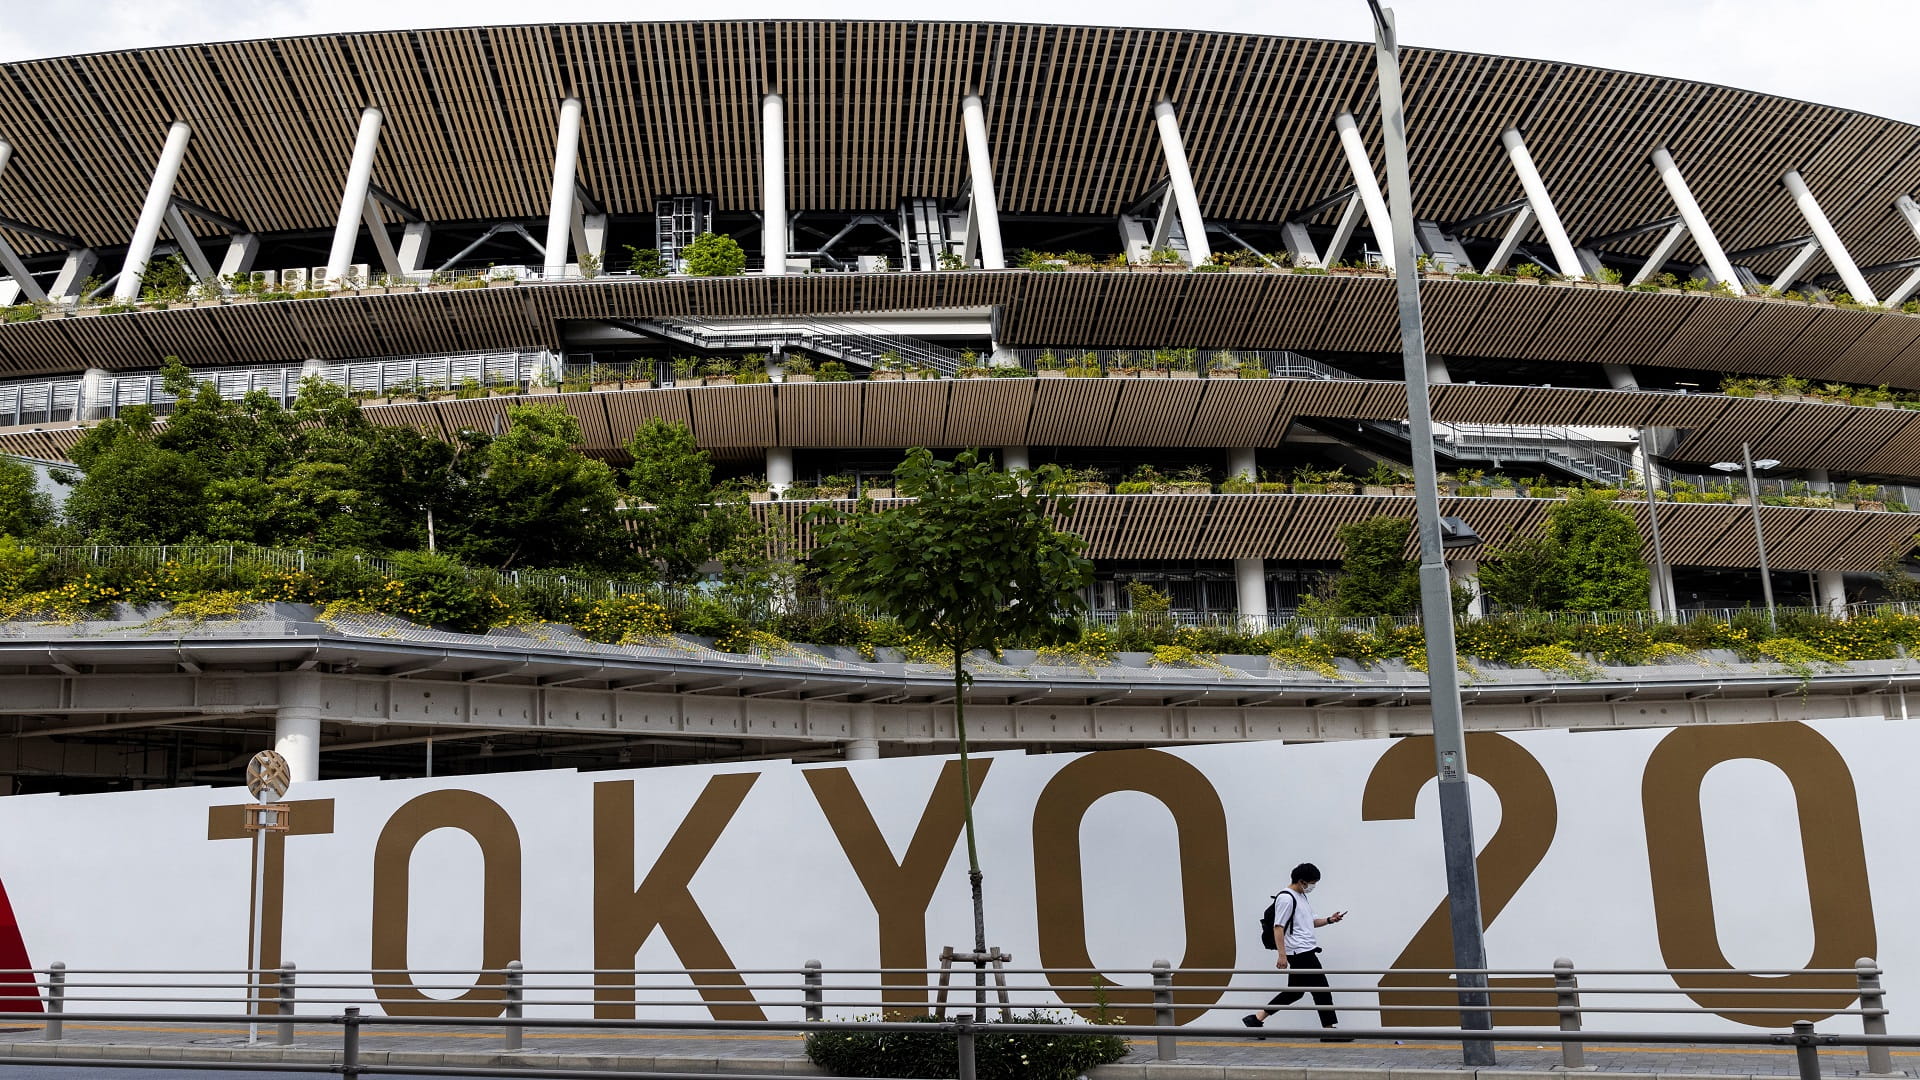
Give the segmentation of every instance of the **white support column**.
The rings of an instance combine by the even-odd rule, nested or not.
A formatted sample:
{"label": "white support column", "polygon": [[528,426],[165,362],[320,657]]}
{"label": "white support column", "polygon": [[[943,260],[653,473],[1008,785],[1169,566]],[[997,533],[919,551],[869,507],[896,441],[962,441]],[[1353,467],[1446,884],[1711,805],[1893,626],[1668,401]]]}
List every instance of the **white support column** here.
{"label": "white support column", "polygon": [[275,726],[275,750],[288,761],[291,783],[318,780],[320,729],[319,711],[317,707],[283,705],[276,711]]}
{"label": "white support column", "polygon": [[[1313,267],[1323,265],[1321,257],[1314,247],[1310,235],[1304,225],[1296,222],[1288,222],[1281,227],[1281,237],[1295,267]],[[1349,207],[1353,203],[1349,199]]]}
{"label": "white support column", "polygon": [[1355,194],[1347,199],[1335,225],[1334,232],[1318,265],[1331,266],[1340,261],[1351,241],[1363,210],[1359,196]]}
{"label": "white support column", "polygon": [[551,180],[550,204],[543,260],[543,275],[557,279],[564,275],[566,269],[576,183],[582,109],[580,99],[569,97],[560,104],[556,145]]}
{"label": "white support column", "polygon": [[237,274],[245,274],[251,272],[261,250],[261,242],[257,234],[248,233],[232,236],[224,253],[218,272],[222,279],[227,279]]}
{"label": "white support column", "polygon": [[1744,289],[1669,151],[1663,145],[1652,152],[1651,159],[1681,218],[1714,278],[1737,294],[1744,293]]}
{"label": "white support column", "polygon": [[1383,264],[1392,269],[1391,220],[1365,145],[1351,114],[1342,111],[1334,120],[1348,163],[1353,174],[1358,195],[1365,208],[1369,225],[1373,231]]}
{"label": "white support column", "polygon": [[1031,469],[1029,447],[1023,446],[1005,446],[1000,449],[1000,458],[1003,469],[1008,472],[1024,471]]}
{"label": "white support column", "polygon": [[[44,301],[48,295],[33,279],[24,264],[4,237],[0,237],[0,271],[11,277],[21,294],[31,301]],[[12,147],[0,139],[0,176],[3,176],[12,155]]]}
{"label": "white support column", "polygon": [[1166,247],[1170,244],[1174,224],[1177,218],[1178,208],[1170,188],[1162,198],[1156,214],[1153,229],[1147,244],[1146,256],[1150,256],[1153,251]]}
{"label": "white support column", "polygon": [[1638,391],[1640,387],[1632,370],[1628,365],[1609,363],[1604,363],[1603,370],[1609,381],[1611,388],[1615,390]]}
{"label": "white support column", "polygon": [[1662,237],[1640,269],[1631,280],[1630,284],[1640,284],[1660,274],[1688,233],[1685,222],[1675,222]]}
{"label": "white support column", "polygon": [[1236,582],[1238,613],[1242,629],[1257,631],[1266,629],[1269,624],[1269,614],[1265,560],[1261,558],[1241,558],[1233,560]]}
{"label": "white support column", "polygon": [[69,253],[48,292],[49,297],[58,300],[65,300],[76,297],[99,263],[98,253],[90,249],[80,249]]}
{"label": "white support column", "polygon": [[1504,271],[1527,231],[1535,221],[1533,209],[1528,205],[1517,211],[1491,256],[1481,272],[1487,274],[1500,274]]}
{"label": "white support column", "polygon": [[1454,583],[1465,584],[1471,591],[1471,598],[1466,609],[1468,614],[1482,617],[1485,613],[1485,599],[1478,579],[1479,561],[1472,559],[1449,559],[1446,564],[1450,577]]}
{"label": "white support column", "polygon": [[1234,447],[1228,449],[1228,475],[1232,478],[1238,478],[1254,481],[1258,479],[1257,450],[1253,447]]}
{"label": "white support column", "polygon": [[1543,181],[1517,128],[1508,128],[1500,138],[1507,150],[1510,161],[1521,183],[1531,210],[1547,240],[1560,273],[1570,278],[1582,276],[1583,269]]}
{"label": "white support column", "polygon": [[769,93],[762,98],[763,189],[762,232],[763,274],[785,275],[788,243],[788,213],[785,186],[786,172],[784,130],[784,103],[781,95]]}
{"label": "white support column", "polygon": [[423,221],[406,224],[403,232],[398,254],[402,271],[409,275],[418,275],[426,269],[426,258],[431,239],[431,226]]}
{"label": "white support column", "polygon": [[383,272],[394,279],[403,276],[404,269],[383,217],[382,209],[377,200],[369,196],[363,205],[363,222],[371,238]]}
{"label": "white support column", "polygon": [[[1883,302],[1889,308],[1900,306],[1920,290],[1920,269],[1914,269]],[[1920,206],[1910,197],[1903,194],[1896,199],[1895,208],[1907,222],[1917,238],[1920,239]]]}
{"label": "white support column", "polygon": [[170,127],[152,177],[143,207],[130,242],[114,292],[114,301],[124,303],[138,299],[141,287],[141,278],[152,252],[167,211],[171,206],[172,194],[191,134],[191,128],[183,122],[175,122]]}
{"label": "white support column", "polygon": [[963,102],[963,119],[971,182],[971,214],[968,241],[969,248],[975,244],[975,233],[983,269],[1004,269],[1006,265],[997,212],[997,206],[983,102],[977,95],[968,95]]}
{"label": "white support column", "polygon": [[1846,618],[1847,602],[1844,573],[1836,570],[1821,570],[1816,572],[1816,587],[1818,594],[1818,604],[1825,609],[1833,618]]}
{"label": "white support column", "polygon": [[196,281],[205,281],[213,276],[213,268],[185,216],[177,206],[170,206],[166,212],[165,220],[167,228],[177,245],[189,271]]}
{"label": "white support column", "polygon": [[879,741],[877,737],[877,723],[870,706],[855,706],[850,710],[849,723],[849,734],[853,737],[844,745],[844,760],[877,760],[880,756]]}
{"label": "white support column", "polygon": [[326,281],[315,285],[334,285],[344,278],[350,268],[359,231],[364,219],[383,116],[377,108],[368,107],[362,113],[336,220],[336,225],[326,266]]}
{"label": "white support column", "polygon": [[1658,566],[1650,567],[1650,592],[1654,601],[1653,607],[1658,612],[1669,615],[1677,614],[1680,610],[1670,565],[1664,563]]}
{"label": "white support column", "polygon": [[766,452],[766,473],[770,490],[776,497],[792,484],[794,476],[794,466],[793,451],[791,447],[769,447]]}
{"label": "white support column", "polygon": [[1192,178],[1189,163],[1177,122],[1175,108],[1171,102],[1163,100],[1155,105],[1154,112],[1168,169],[1170,185],[1178,210],[1191,265],[1198,266],[1210,262],[1210,247]]}
{"label": "white support column", "polygon": [[1450,373],[1443,356],[1429,352],[1427,359],[1428,381],[1435,385],[1451,383]]}
{"label": "white support column", "polygon": [[1822,251],[1818,240],[1810,240],[1799,249],[1773,281],[1770,287],[1781,292],[1787,291],[1804,273],[1814,258]]}
{"label": "white support column", "polygon": [[1829,261],[1855,301],[1871,305],[1878,303],[1872,290],[1798,171],[1790,170],[1781,177],[1781,183],[1786,188]]}

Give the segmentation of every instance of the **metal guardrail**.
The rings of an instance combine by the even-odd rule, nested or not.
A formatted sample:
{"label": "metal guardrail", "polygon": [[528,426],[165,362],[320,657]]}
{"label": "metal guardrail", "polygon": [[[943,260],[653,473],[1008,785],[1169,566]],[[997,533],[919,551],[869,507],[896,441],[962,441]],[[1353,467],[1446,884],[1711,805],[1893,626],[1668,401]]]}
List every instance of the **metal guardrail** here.
{"label": "metal guardrail", "polygon": [[[527,969],[516,960],[502,969],[321,969],[298,972],[292,963],[269,969],[70,969],[58,962],[45,968],[0,970],[0,986],[32,990],[44,1014],[43,1041],[62,1042],[71,1023],[231,1024],[238,1020],[272,1029],[274,1045],[291,1045],[299,1025],[340,1027],[340,1063],[311,1069],[355,1075],[400,1070],[360,1060],[359,1031],[368,1026],[497,1027],[502,1051],[522,1051],[527,1029],[906,1032],[954,1036],[958,1077],[973,1077],[973,1039],[989,1034],[1057,1035],[1073,1031],[1153,1038],[1160,1061],[1176,1059],[1181,1035],[1220,1039],[1261,1039],[1263,1029],[1178,1024],[1175,1010],[1345,1011],[1478,1018],[1472,1026],[1339,1028],[1344,1037],[1463,1043],[1511,1038],[1560,1043],[1563,1068],[1581,1070],[1588,1041],[1794,1046],[1804,1076],[1817,1077],[1819,1046],[1864,1047],[1871,1075],[1893,1075],[1891,1048],[1920,1045],[1920,1036],[1889,1036],[1881,968],[1869,957],[1850,968],[1776,970],[1579,968],[1563,957],[1549,969],[1314,969],[1329,980],[1323,993],[1376,995],[1377,1004],[1265,1003],[1279,977],[1273,968],[1176,968],[1162,960],[1145,969],[994,968],[991,987],[982,966],[948,1018],[951,968],[825,968],[811,960],[801,969]],[[646,992],[646,1008],[711,1009],[700,994],[661,999],[700,979],[721,981],[763,1008],[792,1010],[793,1019],[711,1020],[529,1015],[529,1010],[605,1006],[601,991],[617,991],[622,1008]],[[1587,1031],[1583,1018],[1601,1015],[1719,1015],[1757,1026],[1774,1019],[1791,1033]],[[381,1005],[377,984],[468,994],[455,1016],[377,1015],[361,1011]],[[1061,1025],[1020,1024],[1015,1010],[1094,1012],[1091,1023]],[[1628,998],[1710,995],[1756,1001],[1754,1005],[1639,1005]],[[1766,976],[1800,978],[1800,986],[1700,986],[1698,978],[1750,979]],[[1862,1034],[1818,1033],[1808,1015],[1859,1017]],[[98,1010],[75,1005],[238,1006],[234,1011]],[[37,1059],[17,1053],[7,1063],[92,1064],[69,1055]],[[1152,1024],[1107,1021],[1115,1009],[1151,1012]],[[448,1067],[446,1074],[533,1075],[526,1071]],[[848,1019],[845,1012],[881,1009],[880,1021]],[[1494,1027],[1498,1012],[1539,1020]],[[499,1006],[495,1017],[473,1015],[475,1000]],[[1146,986],[1120,986],[1107,975],[1144,977]],[[1351,975],[1379,980],[1367,987],[1331,981]],[[1238,976],[1260,976],[1265,987],[1233,986]],[[338,1012],[300,1013],[300,1006],[341,1006]],[[1244,1005],[1219,1003],[1229,994],[1252,995]],[[1831,995],[1833,1004],[1805,1005],[1807,996]],[[1597,979],[1639,980],[1626,986],[1595,985]],[[181,1067],[184,1057],[152,1062],[156,1067]],[[433,1069],[406,1065],[403,1071],[433,1075]],[[1587,1005],[1589,996],[1626,1003]],[[901,1023],[915,1013],[933,1019]],[[146,1063],[115,1058],[125,1068]]]}

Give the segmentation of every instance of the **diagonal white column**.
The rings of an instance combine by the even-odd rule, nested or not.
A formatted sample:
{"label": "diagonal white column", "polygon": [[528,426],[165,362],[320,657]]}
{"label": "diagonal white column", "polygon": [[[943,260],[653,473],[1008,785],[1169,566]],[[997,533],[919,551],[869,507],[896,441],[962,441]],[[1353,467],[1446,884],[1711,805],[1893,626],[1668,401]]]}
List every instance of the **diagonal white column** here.
{"label": "diagonal white column", "polygon": [[763,187],[762,232],[763,274],[778,276],[785,274],[788,242],[788,215],[785,182],[784,101],[779,94],[768,94],[762,99]]}
{"label": "diagonal white column", "polygon": [[404,269],[387,228],[379,202],[370,195],[363,205],[362,221],[368,230],[384,272],[391,278],[403,277]]}
{"label": "diagonal white column", "polygon": [[336,221],[336,226],[326,267],[326,284],[338,283],[347,273],[364,216],[383,117],[378,109],[369,107],[363,110]]}
{"label": "diagonal white column", "polygon": [[191,134],[191,129],[183,122],[175,122],[169,129],[114,290],[114,301],[124,303],[137,299],[141,286],[141,277],[149,260],[167,212],[171,207],[172,194]]}
{"label": "diagonal white column", "polygon": [[1582,277],[1582,268],[1574,248],[1554,207],[1546,187],[1517,128],[1509,128],[1500,136],[1533,213],[1545,235],[1560,273],[1569,278]]}
{"label": "diagonal white column", "polygon": [[1830,262],[1855,301],[1873,305],[1878,302],[1867,282],[1798,171],[1785,172],[1780,181],[1787,189],[1814,236],[1820,243]]}
{"label": "diagonal white column", "polygon": [[1630,284],[1640,284],[1661,273],[1687,235],[1687,228],[1684,222],[1676,222],[1664,234],[1640,269],[1631,280]]}
{"label": "diagonal white column", "polygon": [[969,164],[971,184],[972,227],[969,231],[969,245],[977,231],[981,265],[987,269],[1004,269],[1006,265],[997,213],[997,206],[983,102],[977,95],[968,95],[963,102],[963,121]]}
{"label": "diagonal white column", "polygon": [[1736,293],[1745,291],[1698,204],[1668,150],[1663,145],[1652,152],[1651,159],[1677,210],[1714,278]]}
{"label": "diagonal white column", "polygon": [[1535,221],[1535,215],[1530,204],[1518,210],[1481,272],[1487,274],[1502,274],[1508,263],[1519,246],[1526,232]]}
{"label": "diagonal white column", "polygon": [[1803,245],[1789,261],[1772,283],[1771,287],[1776,290],[1786,291],[1797,281],[1821,249],[1818,240],[1812,240]]}
{"label": "diagonal white column", "polygon": [[1365,145],[1351,114],[1342,112],[1334,120],[1347,159],[1354,177],[1356,189],[1379,248],[1381,260],[1389,269],[1393,268],[1391,220]]}
{"label": "diagonal white column", "polygon": [[1173,104],[1164,100],[1155,105],[1154,112],[1169,173],[1170,185],[1179,214],[1191,265],[1200,266],[1210,262],[1211,252],[1188,161]]}
{"label": "diagonal white column", "polygon": [[195,280],[203,282],[213,277],[213,268],[184,214],[176,205],[167,210],[165,220],[167,229],[173,237],[188,268]]}
{"label": "diagonal white column", "polygon": [[[47,297],[45,291],[34,281],[24,264],[4,237],[0,235],[0,269],[14,281],[22,295],[32,301],[44,301]],[[0,176],[3,176],[12,154],[12,147],[0,139]]]}
{"label": "diagonal white column", "polygon": [[[1920,290],[1920,269],[1914,269],[1884,301],[1887,307],[1898,307]],[[1910,197],[1903,194],[1896,199],[1895,208],[1909,224],[1917,239],[1920,239],[1920,206]]]}
{"label": "diagonal white column", "polygon": [[560,105],[557,138],[551,180],[550,206],[543,258],[543,276],[557,279],[563,275],[568,261],[568,246],[572,223],[582,119],[582,107],[579,99],[568,97]]}

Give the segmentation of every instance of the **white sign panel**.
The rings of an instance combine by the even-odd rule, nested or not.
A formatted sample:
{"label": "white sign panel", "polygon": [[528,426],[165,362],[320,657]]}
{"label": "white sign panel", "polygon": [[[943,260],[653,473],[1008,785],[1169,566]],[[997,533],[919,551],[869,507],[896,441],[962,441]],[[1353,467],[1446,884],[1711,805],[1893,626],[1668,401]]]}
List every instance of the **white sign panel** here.
{"label": "white sign panel", "polygon": [[[268,838],[263,957],[327,969],[498,969],[516,959],[532,970],[644,969],[928,967],[943,947],[973,944],[956,762],[909,758],[827,765],[775,763],[588,773],[557,771],[399,781],[299,782],[288,793],[290,831]],[[1920,983],[1920,932],[1905,910],[1919,883],[1906,845],[1920,801],[1907,764],[1920,758],[1920,726],[1869,719],[1587,733],[1475,734],[1469,744],[1491,965],[1542,972],[1563,956],[1586,968],[1851,968],[1860,956],[1879,959],[1896,1015]],[[1325,874],[1313,905],[1352,914],[1319,934],[1328,968],[1450,967],[1431,742],[1415,739],[1305,745],[1259,744],[978,758],[975,778],[990,941],[1027,966],[1107,970],[1115,1007],[1143,1005],[1141,969],[1160,959],[1193,968],[1271,968],[1256,918],[1295,862],[1314,861]],[[247,959],[251,848],[240,818],[246,790],[192,788],[93,796],[0,798],[0,873],[13,918],[0,911],[0,954],[77,968],[241,968]],[[628,989],[615,974],[576,1013],[689,1017],[700,1011],[647,1004],[695,987],[718,1017],[792,1016],[795,994],[750,994],[726,975],[642,975],[676,993]],[[1783,979],[1725,973],[1681,984],[1731,1026],[1754,1001],[1705,989],[1795,986],[1806,993],[1767,1001],[1818,1018],[1853,1003],[1851,975]],[[498,1015],[502,1003],[497,975],[459,991],[419,987],[397,974],[372,987],[389,1013]],[[1182,1021],[1244,1010],[1280,978],[1243,974],[1232,992],[1182,991]],[[1389,1025],[1449,1018],[1404,1009],[1432,978],[1407,976],[1380,991]],[[1495,997],[1505,1023],[1541,1023],[1510,995]],[[1658,1027],[1659,1016],[1592,1017],[1589,1026]],[[1273,1026],[1312,1025],[1311,1013],[1292,1013]],[[1628,995],[1607,1003],[1687,1004]],[[1745,1021],[1778,1028],[1785,1019],[1747,1015]],[[1664,1023],[1699,1028],[1698,1015]]]}

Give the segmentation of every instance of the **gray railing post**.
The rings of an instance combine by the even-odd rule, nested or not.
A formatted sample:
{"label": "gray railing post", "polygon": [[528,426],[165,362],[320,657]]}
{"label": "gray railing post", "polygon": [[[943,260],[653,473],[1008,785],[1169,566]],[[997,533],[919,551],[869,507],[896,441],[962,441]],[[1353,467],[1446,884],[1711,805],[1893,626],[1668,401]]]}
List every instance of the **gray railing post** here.
{"label": "gray railing post", "polygon": [[1800,1080],[1821,1080],[1820,1066],[1818,1058],[1817,1041],[1813,1022],[1804,1020],[1793,1022],[1793,1041]]}
{"label": "gray railing post", "polygon": [[957,1080],[977,1080],[975,1053],[975,1039],[972,1021],[966,1013],[958,1013],[955,1021],[957,1064]]}
{"label": "gray railing post", "polygon": [[806,961],[803,972],[805,1007],[805,1020],[812,1022],[822,1021],[823,1017],[822,980],[821,962],[816,959]]}
{"label": "gray railing post", "polygon": [[[1574,962],[1569,958],[1558,958],[1554,963],[1554,977],[1560,1031],[1577,1033],[1582,1027],[1577,977],[1574,972]],[[1563,1069],[1585,1069],[1583,1042],[1567,1041],[1562,1043]]]}
{"label": "gray railing post", "polygon": [[[1863,1031],[1866,1035],[1887,1035],[1887,1028],[1883,995],[1880,977],[1882,973],[1872,957],[1862,957],[1857,961],[1856,966]],[[1883,1044],[1866,1047],[1869,1074],[1886,1076],[1895,1074],[1889,1046]]]}
{"label": "gray railing post", "polygon": [[47,1041],[59,1041],[63,1036],[63,1019],[66,973],[66,965],[62,962],[54,962],[48,967],[46,999],[47,1019],[43,1035]]}
{"label": "gray railing post", "polygon": [[1171,1032],[1175,1020],[1173,1008],[1171,964],[1163,959],[1153,961],[1153,991],[1155,1007],[1155,1025],[1167,1031],[1156,1036],[1158,1060],[1167,1061],[1176,1059],[1178,1055],[1178,1038]]}
{"label": "gray railing post", "polygon": [[523,1025],[516,1023],[524,1016],[524,971],[522,962],[515,960],[507,964],[505,974],[506,1000],[504,1015],[507,1021],[504,1027],[503,1048],[509,1051],[521,1051],[523,1044]]}
{"label": "gray railing post", "polygon": [[343,1025],[342,1042],[341,1075],[352,1078],[360,1074],[359,1054],[360,1032],[360,1009],[356,1007],[347,1007],[341,1021]]}
{"label": "gray railing post", "polygon": [[290,961],[283,961],[278,972],[277,1005],[280,1015],[285,1018],[278,1023],[277,1040],[278,1045],[291,1045],[294,1041],[294,1024],[292,1017],[295,1011],[295,964]]}

